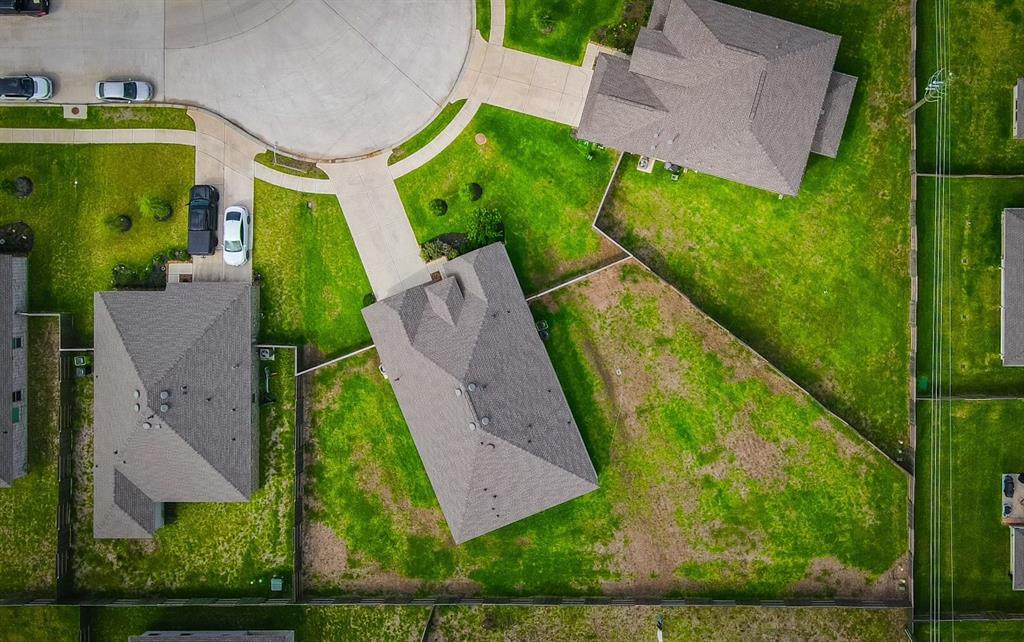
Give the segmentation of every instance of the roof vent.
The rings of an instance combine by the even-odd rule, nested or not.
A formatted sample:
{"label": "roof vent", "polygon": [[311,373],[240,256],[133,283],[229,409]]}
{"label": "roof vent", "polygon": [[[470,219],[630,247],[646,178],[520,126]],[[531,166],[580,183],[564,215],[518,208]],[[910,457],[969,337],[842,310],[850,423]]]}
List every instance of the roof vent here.
{"label": "roof vent", "polygon": [[469,422],[468,426],[471,431],[475,430],[477,427],[475,422]]}
{"label": "roof vent", "polygon": [[470,382],[467,387],[470,392],[472,392],[476,390],[476,385],[474,382]]}
{"label": "roof vent", "polygon": [[454,392],[456,397],[461,397],[463,393],[461,388],[457,387]]}
{"label": "roof vent", "polygon": [[161,404],[159,408],[161,412],[167,412],[169,409],[169,405],[165,403],[166,404]]}
{"label": "roof vent", "polygon": [[136,388],[133,392],[133,398],[138,399],[140,398],[140,391],[137,389]]}
{"label": "roof vent", "polygon": [[135,412],[139,412],[141,408],[140,404],[136,403],[133,406],[133,408]]}
{"label": "roof vent", "polygon": [[490,421],[489,417],[486,416],[480,419],[482,425],[485,426],[489,425]]}
{"label": "roof vent", "polygon": [[163,390],[159,392],[160,399],[165,400],[169,398],[170,394],[171,393],[167,390]]}
{"label": "roof vent", "polygon": [[151,423],[147,421],[148,422],[143,422],[142,427],[147,430],[151,429],[152,428],[152,424]]}

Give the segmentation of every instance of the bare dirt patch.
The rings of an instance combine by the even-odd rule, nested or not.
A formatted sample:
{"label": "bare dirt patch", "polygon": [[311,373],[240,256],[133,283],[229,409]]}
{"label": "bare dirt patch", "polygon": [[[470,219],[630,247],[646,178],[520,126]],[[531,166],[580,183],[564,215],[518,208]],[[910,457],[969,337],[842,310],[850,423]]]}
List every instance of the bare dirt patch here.
{"label": "bare dirt patch", "polygon": [[902,599],[907,597],[905,585],[908,578],[908,569],[907,556],[899,558],[887,571],[873,579],[865,572],[849,568],[834,557],[818,558],[812,561],[804,578],[789,587],[794,595],[833,595],[837,597],[861,597],[868,596],[878,599]]}

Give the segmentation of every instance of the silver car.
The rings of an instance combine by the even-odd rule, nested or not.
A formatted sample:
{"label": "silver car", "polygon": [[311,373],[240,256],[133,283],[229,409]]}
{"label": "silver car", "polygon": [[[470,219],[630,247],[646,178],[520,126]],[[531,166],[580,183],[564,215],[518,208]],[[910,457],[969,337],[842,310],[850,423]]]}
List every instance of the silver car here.
{"label": "silver car", "polygon": [[230,266],[243,266],[249,258],[251,247],[251,216],[243,206],[231,206],[226,209],[224,215],[224,233],[223,255],[225,263]]}
{"label": "silver car", "polygon": [[146,81],[128,80],[105,80],[96,83],[96,98],[101,101],[112,102],[132,103],[147,102],[153,98],[154,93],[152,85]]}
{"label": "silver car", "polygon": [[0,77],[0,100],[7,101],[47,100],[53,96],[53,85],[51,80],[44,76],[20,75],[22,76],[12,76]]}

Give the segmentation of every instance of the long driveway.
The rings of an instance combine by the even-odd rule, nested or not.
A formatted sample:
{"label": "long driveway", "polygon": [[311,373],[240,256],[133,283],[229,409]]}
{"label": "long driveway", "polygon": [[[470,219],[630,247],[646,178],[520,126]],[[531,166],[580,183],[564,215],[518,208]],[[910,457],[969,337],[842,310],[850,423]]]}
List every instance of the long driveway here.
{"label": "long driveway", "polygon": [[389,148],[425,126],[446,103],[466,62],[472,34],[472,0],[53,0],[51,14],[43,19],[17,18],[0,20],[0,73],[44,73],[54,78],[57,86],[56,103],[93,102],[93,83],[101,78],[130,77],[153,81],[157,100],[199,105],[223,115],[268,142],[297,154],[324,159],[354,157]]}

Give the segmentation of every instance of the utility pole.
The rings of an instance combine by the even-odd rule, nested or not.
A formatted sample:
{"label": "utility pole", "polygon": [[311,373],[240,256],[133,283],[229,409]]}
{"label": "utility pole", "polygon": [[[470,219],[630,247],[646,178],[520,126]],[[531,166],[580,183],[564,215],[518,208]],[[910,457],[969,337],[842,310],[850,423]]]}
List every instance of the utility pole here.
{"label": "utility pole", "polygon": [[945,96],[948,84],[953,78],[952,74],[947,73],[946,69],[942,68],[933,73],[925,89],[924,96],[915,103],[905,112],[905,116],[909,116],[922,106],[927,103],[937,102]]}

